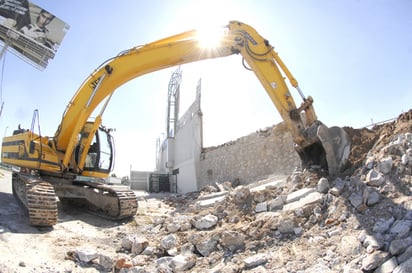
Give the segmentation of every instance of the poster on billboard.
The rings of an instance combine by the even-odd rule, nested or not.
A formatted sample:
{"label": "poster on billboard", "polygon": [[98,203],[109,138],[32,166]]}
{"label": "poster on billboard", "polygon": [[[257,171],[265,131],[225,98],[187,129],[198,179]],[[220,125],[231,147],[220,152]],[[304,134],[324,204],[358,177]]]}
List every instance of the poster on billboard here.
{"label": "poster on billboard", "polygon": [[49,59],[53,59],[66,34],[70,27],[69,25],[46,10],[26,0],[0,0],[0,41],[3,42],[3,50],[7,49],[10,51],[41,70],[47,67]]}

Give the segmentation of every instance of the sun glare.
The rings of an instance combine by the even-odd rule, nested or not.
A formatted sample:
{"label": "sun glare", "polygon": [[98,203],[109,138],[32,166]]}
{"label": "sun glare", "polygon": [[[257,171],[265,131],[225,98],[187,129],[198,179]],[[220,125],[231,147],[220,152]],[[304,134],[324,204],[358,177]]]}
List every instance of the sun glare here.
{"label": "sun glare", "polygon": [[219,45],[222,40],[224,36],[224,32],[222,27],[202,27],[197,29],[197,37],[199,41],[199,43],[202,48],[206,48],[210,49],[215,48]]}

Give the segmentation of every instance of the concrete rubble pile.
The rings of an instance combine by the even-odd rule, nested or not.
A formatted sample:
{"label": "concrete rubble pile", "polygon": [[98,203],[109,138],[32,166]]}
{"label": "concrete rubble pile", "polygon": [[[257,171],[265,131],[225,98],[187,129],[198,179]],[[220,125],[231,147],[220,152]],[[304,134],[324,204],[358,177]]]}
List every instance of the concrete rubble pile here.
{"label": "concrete rubble pile", "polygon": [[287,178],[274,176],[252,184],[233,187],[230,181],[206,187],[201,192],[167,197],[163,202],[175,208],[164,214],[154,215],[142,213],[136,217],[136,233],[122,235],[119,241],[117,255],[110,257],[91,250],[73,250],[67,256],[82,267],[92,267],[103,272],[225,272],[334,272],[355,273],[359,272],[394,273],[412,272],[412,135],[410,125],[407,130],[387,137],[386,142],[381,138],[365,157],[362,166],[356,169],[354,173],[345,177],[327,178],[306,170],[297,170]]}

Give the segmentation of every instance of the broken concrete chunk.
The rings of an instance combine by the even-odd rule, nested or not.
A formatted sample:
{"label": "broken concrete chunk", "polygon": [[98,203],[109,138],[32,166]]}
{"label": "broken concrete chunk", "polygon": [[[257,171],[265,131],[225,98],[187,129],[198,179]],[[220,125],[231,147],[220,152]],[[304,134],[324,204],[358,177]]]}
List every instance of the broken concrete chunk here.
{"label": "broken concrete chunk", "polygon": [[279,222],[278,231],[284,234],[289,233],[294,233],[295,231],[295,226],[293,220],[287,219],[284,220]]}
{"label": "broken concrete chunk", "polygon": [[160,244],[163,249],[168,250],[176,246],[178,239],[174,234],[171,234],[165,237],[161,240]]}
{"label": "broken concrete chunk", "polygon": [[411,237],[407,238],[394,240],[390,243],[389,250],[392,255],[398,255],[403,253],[408,247],[412,245],[412,238]]}
{"label": "broken concrete chunk", "polygon": [[382,185],[385,181],[385,179],[380,172],[377,171],[372,169],[372,170],[369,171],[366,176],[366,181],[367,185],[374,186],[374,187],[378,187]]}
{"label": "broken concrete chunk", "polygon": [[86,250],[82,250],[76,251],[77,256],[81,262],[89,263],[91,261],[95,259],[99,256],[97,252],[93,250],[87,249]]}
{"label": "broken concrete chunk", "polygon": [[329,189],[329,182],[327,178],[321,177],[323,178],[319,179],[317,186],[317,191],[321,193],[327,193],[327,192]]}
{"label": "broken concrete chunk", "polygon": [[267,211],[268,206],[267,202],[262,202],[257,204],[256,205],[255,212],[257,213]]}
{"label": "broken concrete chunk", "polygon": [[202,256],[206,257],[212,252],[216,250],[218,248],[216,248],[218,241],[216,238],[212,237],[205,237],[207,238],[202,238],[202,240],[198,240],[200,241],[195,245],[196,249]]}
{"label": "broken concrete chunk", "polygon": [[221,236],[221,238],[220,242],[224,247],[228,248],[233,251],[244,247],[245,241],[245,236],[242,234],[236,231],[224,231]]}
{"label": "broken concrete chunk", "polygon": [[363,204],[363,194],[360,192],[354,192],[350,195],[349,200],[353,207],[357,208],[361,205]]}
{"label": "broken concrete chunk", "polygon": [[382,173],[387,174],[391,171],[393,164],[392,156],[391,158],[390,156],[382,159],[381,159],[378,165],[378,168]]}
{"label": "broken concrete chunk", "polygon": [[192,255],[178,255],[174,257],[173,257],[172,261],[171,266],[175,273],[176,272],[181,272],[186,271],[193,267],[196,263],[196,257],[193,253]]}
{"label": "broken concrete chunk", "polygon": [[284,204],[285,204],[286,200],[286,195],[280,195],[282,196],[277,196],[276,198],[271,200],[267,202],[268,208],[269,211],[273,211],[282,209]]}
{"label": "broken concrete chunk", "polygon": [[210,214],[207,215],[199,219],[194,221],[194,225],[197,229],[202,230],[211,229],[209,228],[215,227],[218,221],[218,217],[214,215]]}
{"label": "broken concrete chunk", "polygon": [[133,242],[132,243],[131,251],[133,254],[137,254],[137,255],[142,253],[147,246],[149,245],[149,241],[144,237],[139,236],[139,237],[134,238]]}
{"label": "broken concrete chunk", "polygon": [[268,261],[268,258],[266,254],[260,253],[246,258],[244,259],[245,267],[248,268],[256,267],[265,263]]}
{"label": "broken concrete chunk", "polygon": [[316,189],[314,188],[305,188],[298,190],[289,194],[286,199],[286,203],[290,203],[300,199],[306,196],[311,193],[316,191]]}
{"label": "broken concrete chunk", "polygon": [[293,211],[299,208],[302,208],[308,205],[314,204],[317,203],[321,203],[323,200],[324,194],[320,193],[315,191],[316,192],[312,192],[303,198],[298,201],[292,202],[294,203],[287,204],[283,207],[283,211]]}
{"label": "broken concrete chunk", "polygon": [[109,271],[113,269],[114,263],[113,259],[111,257],[101,254],[100,253],[98,263],[104,270]]}
{"label": "broken concrete chunk", "polygon": [[362,261],[362,269],[365,271],[369,271],[375,269],[383,263],[387,258],[389,254],[385,252],[381,251],[377,251],[367,256]]}
{"label": "broken concrete chunk", "polygon": [[249,188],[243,186],[239,186],[241,187],[236,188],[233,193],[232,195],[234,203],[239,205],[241,204],[245,204],[251,201],[251,193]]}

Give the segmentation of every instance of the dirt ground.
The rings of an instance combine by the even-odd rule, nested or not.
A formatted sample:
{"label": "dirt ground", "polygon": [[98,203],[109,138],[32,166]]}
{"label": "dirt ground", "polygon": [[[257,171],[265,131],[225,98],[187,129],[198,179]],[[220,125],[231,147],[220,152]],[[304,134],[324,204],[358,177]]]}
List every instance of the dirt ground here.
{"label": "dirt ground", "polygon": [[69,260],[64,260],[68,251],[81,246],[93,246],[104,251],[114,251],[110,248],[116,247],[116,234],[119,232],[126,232],[129,226],[111,222],[89,214],[84,213],[75,209],[67,210],[59,206],[59,223],[52,228],[38,228],[30,226],[28,220],[27,216],[13,196],[11,189],[11,171],[1,170],[2,174],[0,180],[0,245],[1,253],[0,258],[1,272],[54,272],[55,268],[60,268],[69,272],[72,268],[75,269],[73,262]]}
{"label": "dirt ground", "polygon": [[[78,208],[70,207],[63,207],[59,202],[58,211],[58,223],[51,228],[44,227],[40,228],[29,226],[28,217],[12,194],[11,185],[11,172],[6,170],[0,170],[0,247],[1,251],[0,258],[0,273],[17,272],[99,272],[93,268],[81,267],[72,261],[69,256],[72,251],[93,249],[109,256],[119,256],[117,252],[121,245],[121,239],[124,235],[136,232],[136,226],[133,221],[119,222],[110,221],[82,211]],[[168,213],[171,209],[161,201],[164,194],[150,194],[138,191],[136,193],[140,201],[138,213],[143,211],[154,216]]]}
{"label": "dirt ground", "polygon": [[[162,229],[155,232],[159,225],[153,225],[159,219],[171,219],[190,212],[191,215],[206,215],[210,213],[218,214],[225,209],[232,210],[233,215],[227,214],[226,218],[234,219],[239,216],[241,220],[225,220],[220,223],[214,234],[228,230],[240,230],[249,237],[245,252],[238,254],[230,253],[234,265],[238,257],[247,257],[260,252],[276,252],[276,259],[269,259],[263,267],[247,272],[344,272],[339,270],[329,270],[313,267],[319,259],[332,263],[328,268],[343,268],[344,264],[358,263],[362,254],[352,252],[357,246],[354,242],[353,248],[341,250],[335,243],[358,234],[376,219],[371,216],[381,217],[385,212],[386,208],[394,204],[410,202],[410,191],[412,187],[410,177],[398,177],[398,182],[406,185],[398,188],[392,199],[385,199],[371,209],[367,217],[359,218],[356,211],[348,206],[349,192],[336,199],[326,207],[322,207],[320,212],[325,215],[321,221],[313,222],[294,219],[296,225],[302,228],[304,235],[296,236],[287,235],[278,237],[272,235],[268,237],[265,229],[268,224],[267,220],[260,220],[258,215],[237,209],[233,204],[225,203],[219,207],[195,210],[194,202],[202,193],[194,193],[184,196],[161,194],[149,194],[145,192],[137,192],[139,203],[138,213],[133,220],[121,222],[113,222],[84,212],[78,209],[64,207],[59,204],[59,222],[52,228],[37,228],[29,225],[27,217],[13,196],[11,190],[11,171],[0,170],[0,273],[21,272],[104,272],[93,264],[80,263],[72,256],[75,251],[92,249],[117,261],[123,257],[130,258],[130,254],[122,250],[122,239],[131,234],[145,235],[150,240],[159,240],[155,237],[164,236],[170,233]],[[412,132],[412,110],[400,115],[398,120],[371,128],[354,129],[350,127],[345,128],[352,140],[352,147],[347,169],[342,177],[349,176],[362,172],[364,163],[368,153],[377,153],[392,140],[395,134]],[[198,262],[200,268],[204,270],[219,260],[227,260],[228,251],[217,254],[211,254],[207,261]],[[292,185],[287,185],[269,192],[273,195],[292,192]],[[188,272],[244,272],[238,266],[231,270],[200,271],[193,270]],[[186,232],[178,233],[179,238],[194,236],[199,232],[193,229]],[[330,216],[333,214],[347,216],[343,222]],[[334,253],[339,251],[352,254],[344,257],[337,257]],[[306,179],[300,187],[306,187],[315,180]],[[368,271],[347,271],[351,272],[370,272]]]}

